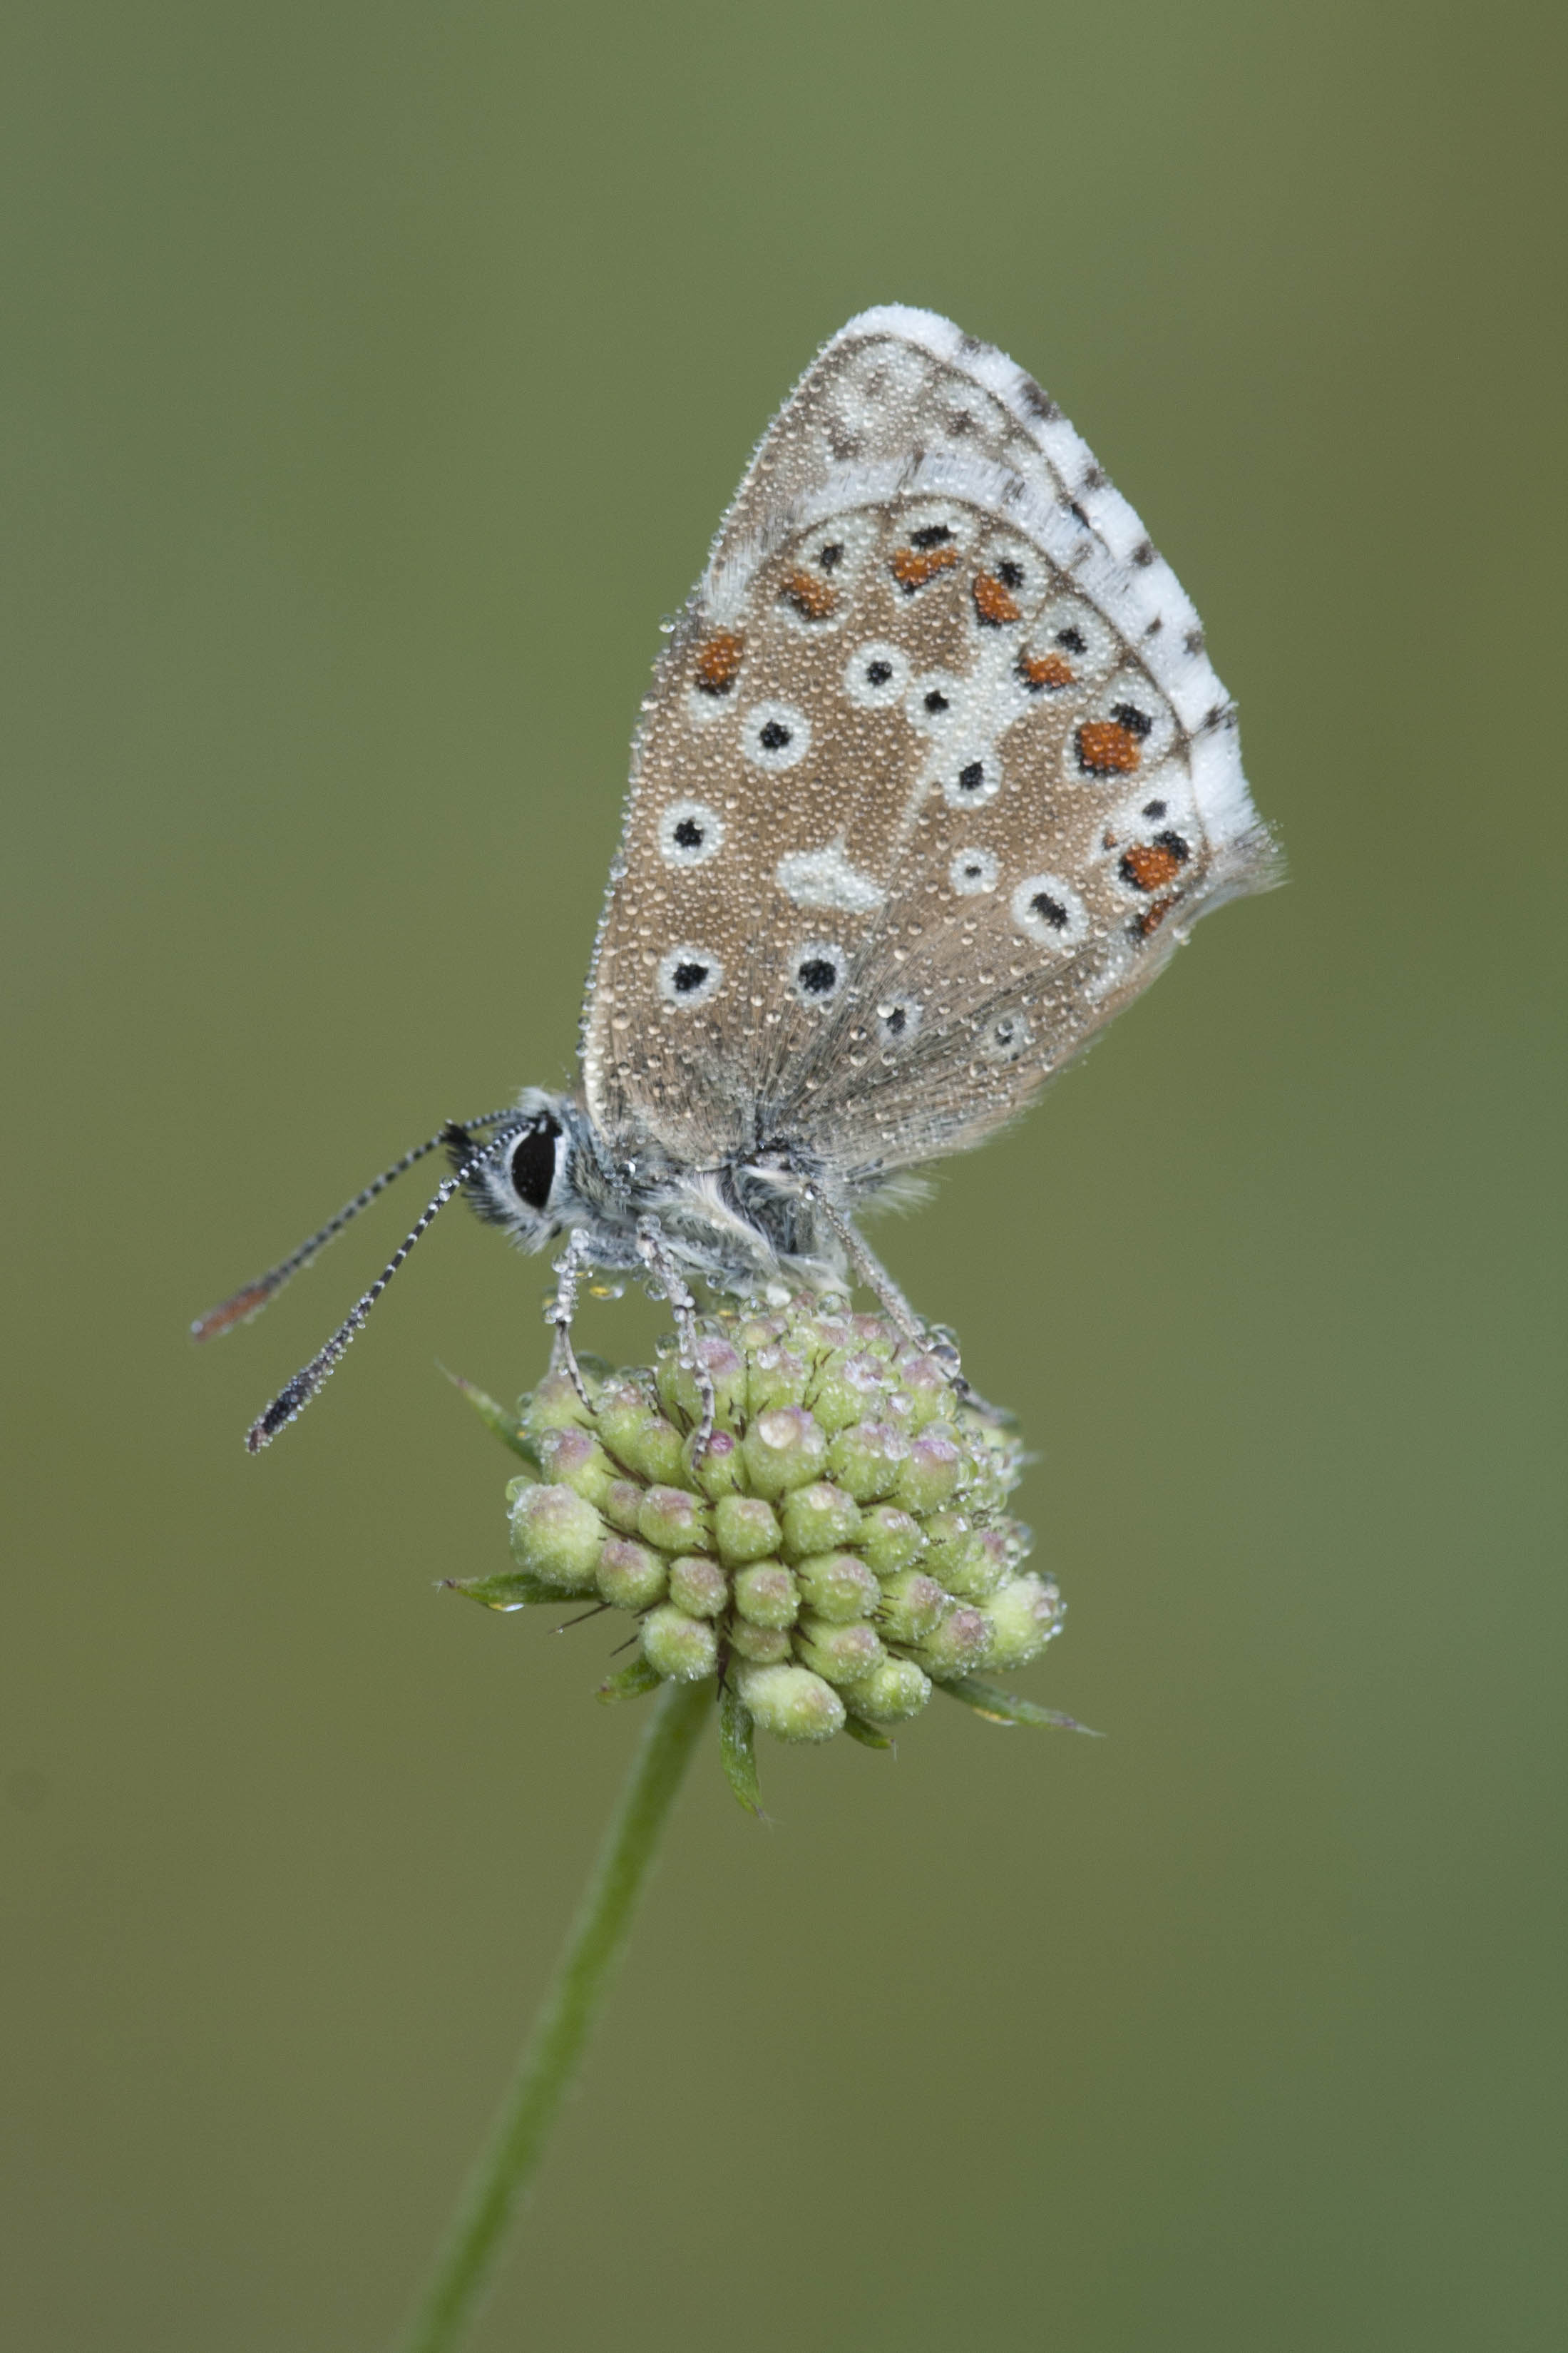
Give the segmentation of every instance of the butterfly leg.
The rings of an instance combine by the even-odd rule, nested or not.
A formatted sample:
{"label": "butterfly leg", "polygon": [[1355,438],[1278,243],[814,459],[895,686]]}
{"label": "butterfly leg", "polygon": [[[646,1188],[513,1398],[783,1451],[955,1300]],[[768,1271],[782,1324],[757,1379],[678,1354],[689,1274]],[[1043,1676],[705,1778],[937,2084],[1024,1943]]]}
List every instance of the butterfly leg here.
{"label": "butterfly leg", "polygon": [[876,1294],[882,1307],[906,1341],[936,1361],[957,1397],[989,1419],[1003,1420],[1005,1417],[981,1397],[963,1376],[957,1346],[945,1334],[933,1335],[923,1324],[903,1293],[852,1223],[815,1186],[808,1190],[807,1198],[842,1244],[855,1274]]}
{"label": "butterfly leg", "polygon": [[648,1215],[638,1219],[636,1247],[671,1309],[679,1337],[682,1361],[694,1377],[702,1408],[693,1452],[695,1461],[700,1463],[712,1437],[716,1417],[716,1391],[712,1377],[699,1351],[696,1324],[697,1303],[673,1259],[656,1219]]}
{"label": "butterfly leg", "polygon": [[550,1362],[552,1372],[565,1371],[581,1402],[591,1410],[592,1403],[573,1346],[572,1333],[580,1278],[591,1254],[591,1246],[582,1229],[573,1229],[563,1252],[556,1261],[557,1289],[546,1316],[554,1332]]}

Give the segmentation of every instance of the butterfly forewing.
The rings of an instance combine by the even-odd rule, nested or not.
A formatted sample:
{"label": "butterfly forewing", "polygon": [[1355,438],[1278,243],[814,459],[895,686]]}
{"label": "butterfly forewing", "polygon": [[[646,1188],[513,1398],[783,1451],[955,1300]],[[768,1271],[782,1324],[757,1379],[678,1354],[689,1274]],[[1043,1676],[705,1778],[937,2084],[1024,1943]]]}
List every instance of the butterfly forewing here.
{"label": "butterfly forewing", "polygon": [[763,440],[645,702],[626,830],[604,917],[585,1016],[584,1068],[590,1107],[613,1145],[653,1141],[693,1168],[781,1143],[823,1161],[853,1185],[979,1138],[1012,1113],[1142,985],[1198,913],[1268,879],[1268,850],[1242,782],[1229,704],[1207,664],[1192,607],[1079,438],[1013,364],[924,313],[876,312],[850,324],[818,358]]}

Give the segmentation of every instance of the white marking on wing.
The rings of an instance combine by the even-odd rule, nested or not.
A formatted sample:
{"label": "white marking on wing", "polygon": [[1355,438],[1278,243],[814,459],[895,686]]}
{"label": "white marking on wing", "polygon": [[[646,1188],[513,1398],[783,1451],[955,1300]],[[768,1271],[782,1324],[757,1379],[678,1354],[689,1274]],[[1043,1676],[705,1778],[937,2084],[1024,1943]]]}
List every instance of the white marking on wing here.
{"label": "white marking on wing", "polygon": [[868,913],[885,902],[886,892],[876,881],[853,868],[840,844],[788,855],[780,861],[775,873],[776,883],[796,905],[829,908],[858,913]]}

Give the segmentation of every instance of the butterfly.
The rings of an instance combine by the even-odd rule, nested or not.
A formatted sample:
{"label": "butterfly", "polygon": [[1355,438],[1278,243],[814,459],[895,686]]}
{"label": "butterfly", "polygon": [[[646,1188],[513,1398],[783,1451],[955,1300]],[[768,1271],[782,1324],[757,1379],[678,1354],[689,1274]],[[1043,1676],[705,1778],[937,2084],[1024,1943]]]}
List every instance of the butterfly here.
{"label": "butterfly", "polygon": [[939,1156],[976,1145],[1013,1117],[1153,978],[1200,914],[1277,880],[1277,852],[1243,778],[1234,707],[1209,663],[1198,616],[1139,520],[1047,393],[1003,353],[929,311],[886,306],[853,318],[820,352],[763,438],[640,710],[625,824],[592,958],[576,1092],[523,1091],[514,1105],[445,1127],[381,1175],[303,1246],[193,1326],[205,1338],[250,1315],[404,1169],[444,1148],[453,1169],[380,1279],[247,1435],[257,1451],[313,1397],[429,1222],[457,1191],[528,1251],[559,1241],[553,1360],[583,1388],[571,1336],[578,1289],[588,1270],[634,1271],[666,1298],[712,1414],[695,1341],[693,1281],[741,1294],[777,1279],[819,1287],[862,1281],[911,1342],[932,1351],[968,1394],[951,1341],[931,1335],[859,1233],[857,1217]]}

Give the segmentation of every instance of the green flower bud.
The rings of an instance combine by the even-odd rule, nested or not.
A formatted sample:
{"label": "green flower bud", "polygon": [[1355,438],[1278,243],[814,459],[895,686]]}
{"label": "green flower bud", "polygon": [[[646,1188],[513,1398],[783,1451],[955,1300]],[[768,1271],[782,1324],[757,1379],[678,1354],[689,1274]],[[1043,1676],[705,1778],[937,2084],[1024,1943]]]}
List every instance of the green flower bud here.
{"label": "green flower bud", "polygon": [[776,1555],[782,1543],[782,1528],[770,1504],[761,1499],[734,1495],[721,1497],[714,1508],[715,1538],[720,1556],[727,1567],[733,1567]]}
{"label": "green flower bud", "polygon": [[747,1377],[747,1412],[753,1423],[771,1409],[798,1406],[804,1398],[809,1377],[809,1367],[803,1357],[776,1340],[761,1344],[750,1356]]}
{"label": "green flower bud", "polygon": [[1054,1582],[1031,1574],[1005,1582],[984,1606],[982,1613],[990,1630],[990,1642],[980,1664],[1008,1668],[1022,1665],[1037,1655],[1060,1629],[1063,1608],[1059,1592]]}
{"label": "green flower bud", "polygon": [[942,1620],[918,1645],[915,1654],[920,1665],[936,1681],[967,1673],[987,1658],[991,1638],[991,1626],[976,1608],[960,1604],[952,1608]]}
{"label": "green flower bud", "polygon": [[627,1447],[649,1412],[648,1400],[645,1390],[634,1381],[625,1380],[605,1387],[598,1395],[594,1420],[599,1438],[609,1451],[625,1463],[628,1459]]}
{"label": "green flower bud", "polygon": [[865,1353],[852,1338],[848,1346],[835,1351],[819,1368],[811,1394],[812,1411],[819,1426],[831,1434],[858,1424],[875,1413],[884,1393],[888,1366]]}
{"label": "green flower bud", "polygon": [[863,1516],[858,1548],[878,1577],[891,1577],[921,1556],[925,1548],[925,1538],[917,1520],[909,1513],[890,1504],[872,1507]]}
{"label": "green flower bud", "polygon": [[591,1504],[566,1486],[529,1485],[518,1494],[510,1513],[510,1532],[512,1555],[518,1565],[531,1576],[565,1594],[592,1590],[605,1532],[602,1520]]}
{"label": "green flower bud", "polygon": [[875,1724],[889,1724],[913,1716],[925,1707],[932,1688],[930,1679],[911,1660],[886,1657],[860,1680],[840,1686],[841,1695],[853,1715]]}
{"label": "green flower bud", "polygon": [[817,1741],[828,1738],[844,1727],[845,1711],[842,1701],[827,1683],[801,1665],[744,1665],[738,1670],[737,1680],[741,1699],[757,1725],[784,1741]]}
{"label": "green flower bud", "polygon": [[668,1582],[670,1600],[679,1609],[694,1618],[717,1618],[728,1604],[730,1597],[728,1580],[717,1563],[696,1555],[675,1558],[669,1565]]}
{"label": "green flower bud", "polygon": [[550,1373],[532,1393],[519,1400],[519,1419],[521,1429],[536,1446],[545,1430],[587,1425],[590,1418],[568,1376]]}
{"label": "green flower bud", "polygon": [[793,1656],[793,1636],[784,1629],[759,1626],[737,1615],[730,1622],[727,1638],[731,1648],[740,1658],[763,1664],[774,1664],[787,1662]]}
{"label": "green flower bud", "polygon": [[[731,1341],[717,1335],[700,1339],[697,1353],[713,1385],[715,1426],[732,1430],[742,1419],[746,1393],[746,1369],[744,1360]],[[671,1422],[696,1422],[701,1418],[702,1401],[697,1377],[676,1350],[662,1360],[656,1373],[656,1387],[660,1402]]]}
{"label": "green flower bud", "polygon": [[948,1596],[933,1577],[918,1571],[903,1570],[883,1583],[878,1621],[887,1641],[910,1644],[918,1643],[937,1628],[951,1605]]}
{"label": "green flower bud", "polygon": [[785,1554],[793,1559],[823,1553],[852,1542],[859,1531],[860,1507],[842,1489],[827,1482],[816,1482],[791,1493],[784,1501],[781,1516]]}
{"label": "green flower bud", "polygon": [[939,1511],[923,1522],[928,1543],[921,1565],[952,1594],[959,1598],[979,1600],[996,1589],[1009,1573],[1005,1546],[990,1547],[984,1535],[975,1530],[968,1514]]}
{"label": "green flower bud", "polygon": [[874,1627],[864,1621],[835,1624],[818,1618],[803,1619],[795,1637],[795,1654],[802,1663],[835,1684],[858,1680],[870,1672],[885,1656],[882,1643]]}
{"label": "green flower bud", "polygon": [[538,1457],[544,1478],[549,1483],[567,1485],[599,1509],[615,1479],[611,1461],[590,1430],[576,1426],[542,1432],[537,1442]]}
{"label": "green flower bud", "polygon": [[683,1479],[712,1502],[742,1492],[745,1478],[743,1460],[735,1438],[727,1430],[715,1429],[699,1455],[700,1426],[688,1433],[683,1449]]}
{"label": "green flower bud", "polygon": [[696,1682],[716,1672],[719,1639],[711,1623],[690,1617],[668,1602],[651,1610],[642,1621],[640,1634],[642,1651],[649,1665],[667,1680]]}
{"label": "green flower bud", "polygon": [[879,1502],[891,1495],[910,1451],[910,1440],[891,1423],[862,1420],[837,1433],[828,1451],[828,1466],[835,1481],[862,1505]]}
{"label": "green flower bud", "polygon": [[676,1486],[687,1472],[681,1433],[659,1414],[648,1412],[628,1432],[617,1451],[630,1470],[647,1482]]}
{"label": "green flower bud", "polygon": [[804,1605],[818,1617],[831,1622],[845,1622],[871,1616],[881,1605],[879,1584],[871,1570],[852,1553],[834,1553],[809,1557],[795,1564],[795,1574]]}
{"label": "green flower bud", "polygon": [[609,1606],[638,1613],[665,1597],[668,1580],[668,1565],[663,1556],[638,1543],[619,1535],[605,1540],[599,1556],[596,1580],[600,1596]]}
{"label": "green flower bud", "polygon": [[615,1480],[608,1484],[602,1497],[597,1499],[597,1505],[603,1518],[620,1534],[629,1535],[636,1532],[645,1490],[638,1482],[624,1480]]}
{"label": "green flower bud", "polygon": [[898,1359],[898,1372],[901,1388],[910,1403],[911,1426],[918,1430],[932,1420],[952,1412],[952,1391],[945,1373],[933,1357],[923,1351],[906,1349]]}
{"label": "green flower bud", "polygon": [[785,1628],[794,1624],[798,1614],[799,1596],[795,1577],[777,1560],[752,1565],[736,1573],[733,1581],[734,1604],[739,1615],[755,1624],[773,1628]]}
{"label": "green flower bud", "polygon": [[827,1442],[825,1435],[803,1407],[787,1406],[765,1409],[751,1427],[742,1447],[746,1469],[756,1493],[772,1499],[816,1480],[825,1465]]}
{"label": "green flower bud", "polygon": [[948,1503],[960,1484],[964,1457],[950,1426],[932,1421],[915,1438],[900,1470],[893,1493],[896,1502],[912,1514],[921,1514],[937,1511]]}
{"label": "green flower bud", "polygon": [[710,1525],[707,1509],[688,1491],[678,1487],[656,1485],[646,1490],[638,1515],[638,1533],[645,1541],[666,1552],[686,1552],[707,1547]]}

